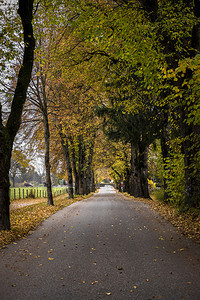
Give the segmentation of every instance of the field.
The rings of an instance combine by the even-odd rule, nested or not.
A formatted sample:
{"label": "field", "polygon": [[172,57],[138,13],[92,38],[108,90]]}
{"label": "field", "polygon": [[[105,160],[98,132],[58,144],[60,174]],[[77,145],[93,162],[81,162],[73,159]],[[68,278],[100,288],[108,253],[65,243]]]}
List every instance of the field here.
{"label": "field", "polygon": [[[47,188],[45,187],[20,187],[18,188],[10,188],[10,199],[12,200],[28,198],[46,198],[47,196]],[[67,193],[67,187],[54,187],[53,186],[52,191],[54,197],[60,195]]]}

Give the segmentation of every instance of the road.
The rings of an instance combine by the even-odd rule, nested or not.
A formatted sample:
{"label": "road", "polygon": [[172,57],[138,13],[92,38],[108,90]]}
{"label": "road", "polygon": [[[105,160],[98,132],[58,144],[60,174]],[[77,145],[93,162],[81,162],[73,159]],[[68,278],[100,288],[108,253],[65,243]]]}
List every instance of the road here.
{"label": "road", "polygon": [[112,187],[100,188],[100,192],[89,199],[77,202],[57,213],[41,224],[39,228],[26,238],[1,250],[0,275],[0,300],[39,300],[46,299],[85,300],[108,299],[124,300],[129,299],[143,300],[156,299],[176,299],[200,300],[200,246],[179,234],[174,227],[161,217],[145,203],[130,200],[115,192]]}

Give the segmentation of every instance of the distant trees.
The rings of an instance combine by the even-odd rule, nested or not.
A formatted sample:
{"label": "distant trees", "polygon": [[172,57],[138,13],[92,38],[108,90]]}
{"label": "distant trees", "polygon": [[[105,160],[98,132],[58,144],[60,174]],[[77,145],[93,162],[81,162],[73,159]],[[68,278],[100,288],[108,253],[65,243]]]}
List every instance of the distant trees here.
{"label": "distant trees", "polygon": [[10,177],[12,181],[13,187],[15,187],[15,181],[16,177],[18,178],[22,178],[25,174],[29,173],[29,175],[33,174],[34,170],[34,168],[30,163],[30,161],[23,152],[18,149],[14,149],[12,152],[11,164],[9,173],[9,177]]}

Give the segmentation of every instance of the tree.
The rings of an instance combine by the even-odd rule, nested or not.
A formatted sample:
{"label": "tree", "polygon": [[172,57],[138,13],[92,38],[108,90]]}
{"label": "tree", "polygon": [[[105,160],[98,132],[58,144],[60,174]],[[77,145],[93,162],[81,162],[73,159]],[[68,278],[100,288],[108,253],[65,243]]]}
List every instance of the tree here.
{"label": "tree", "polygon": [[10,185],[9,180],[9,173],[12,150],[14,139],[20,126],[21,119],[23,107],[26,99],[26,94],[30,80],[32,69],[34,56],[34,52],[35,42],[33,35],[32,21],[33,15],[33,0],[19,0],[19,7],[18,12],[20,16],[22,22],[24,39],[24,53],[23,62],[21,66],[19,71],[17,84],[14,95],[13,99],[10,113],[7,121],[5,125],[3,124],[2,115],[2,106],[0,106],[0,230],[10,229],[9,206],[9,189]]}
{"label": "tree", "polygon": [[15,187],[15,178],[17,177],[19,178],[24,174],[28,172],[31,173],[29,172],[33,173],[34,169],[33,166],[30,165],[30,161],[24,153],[19,149],[14,149],[12,152],[11,165],[9,174],[12,181],[13,187]]}
{"label": "tree", "polygon": [[[39,119],[42,114],[41,122],[43,123],[44,131],[45,156],[46,183],[47,189],[47,199],[48,197],[47,204],[50,205],[54,205],[53,200],[52,190],[51,175],[50,168],[51,170],[50,161],[50,130],[49,126],[48,107],[48,101],[49,103],[48,94],[47,76],[48,68],[48,64],[42,68],[42,64],[36,61],[34,67],[34,73],[32,77],[31,83],[28,95],[28,101],[27,105],[29,118],[31,114],[32,116],[30,105],[34,111],[37,111],[33,114],[37,114]],[[43,65],[45,65],[44,61]]]}
{"label": "tree", "polygon": [[[44,141],[45,160],[46,180],[47,193],[48,197],[47,204],[54,206],[52,192],[51,174],[50,155],[50,128],[49,113],[52,100],[50,96],[50,89],[52,84],[51,71],[52,57],[56,47],[55,44],[57,39],[59,39],[65,25],[64,20],[58,24],[59,14],[62,8],[59,1],[52,4],[44,1],[41,2],[35,23],[36,28],[35,31],[35,35],[37,35],[37,43],[35,51],[35,60],[31,82],[29,90],[26,114],[26,121],[28,116],[30,122],[35,123],[35,116],[43,123]],[[32,130],[38,130],[36,127]]]}
{"label": "tree", "polygon": [[[191,118],[191,111],[194,111],[194,106],[198,109],[198,92],[195,86],[196,79],[194,61],[199,65],[196,59],[200,49],[200,1],[181,1],[178,3],[172,0],[167,1],[165,8],[162,4],[155,0],[151,1],[139,1],[152,25],[156,27],[156,36],[161,50],[165,57],[166,64],[165,75],[168,79],[168,84],[171,83],[171,89],[176,93],[172,93],[171,103],[174,111],[178,114],[177,124],[179,125],[180,135],[182,139],[182,151],[184,155],[185,191],[184,207],[197,206],[199,202],[200,191],[199,186],[200,186],[199,151],[200,143],[199,145],[200,122]],[[163,20],[168,18],[166,17],[170,15],[169,22],[164,24]],[[177,22],[171,22],[173,18]]]}
{"label": "tree", "polygon": [[[87,55],[88,62],[93,54],[98,54],[110,59],[110,63],[105,64],[110,72],[107,79],[112,78],[112,71],[115,67],[116,62],[124,62],[132,67],[142,83],[143,90],[151,101],[152,105],[160,108],[160,115],[163,121],[162,128],[162,146],[164,162],[166,166],[166,171],[170,172],[170,167],[167,162],[169,157],[172,153],[167,144],[172,142],[177,136],[181,137],[182,150],[184,158],[185,198],[183,202],[185,206],[198,206],[200,193],[199,188],[200,173],[199,144],[200,109],[199,100],[199,79],[198,72],[199,66],[200,32],[200,1],[179,1],[169,0],[165,1],[149,0],[133,1],[81,1],[81,6],[76,0],[75,10],[79,9],[79,14],[73,25],[76,26],[77,35],[90,43],[96,48]],[[130,111],[134,108],[134,103],[129,101],[126,105],[125,110]],[[129,86],[129,91],[135,84],[135,78]],[[119,77],[124,73],[118,72]],[[172,180],[177,181],[174,175]],[[176,157],[176,148],[174,153]]]}

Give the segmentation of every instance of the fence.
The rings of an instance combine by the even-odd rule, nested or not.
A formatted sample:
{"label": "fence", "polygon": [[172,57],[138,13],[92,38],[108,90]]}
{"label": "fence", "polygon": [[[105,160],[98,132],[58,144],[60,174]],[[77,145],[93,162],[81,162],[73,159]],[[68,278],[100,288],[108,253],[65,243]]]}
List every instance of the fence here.
{"label": "fence", "polygon": [[[10,188],[10,199],[13,200],[29,198],[47,198],[47,189],[45,188],[24,188],[20,187],[22,188]],[[52,193],[54,197],[64,194],[66,194],[68,191],[66,187],[62,187],[64,188],[52,188]]]}

